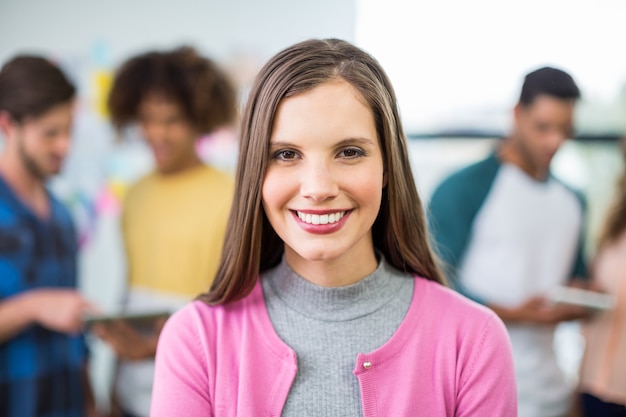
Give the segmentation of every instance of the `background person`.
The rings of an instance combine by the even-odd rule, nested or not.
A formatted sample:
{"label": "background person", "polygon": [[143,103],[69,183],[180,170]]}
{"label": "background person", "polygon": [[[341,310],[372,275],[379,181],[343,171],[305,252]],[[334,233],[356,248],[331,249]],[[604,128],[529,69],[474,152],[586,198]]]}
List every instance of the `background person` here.
{"label": "background person", "polygon": [[[588,320],[583,322],[583,333],[585,337],[585,351],[581,367],[579,389],[582,393],[582,404],[585,417],[617,417],[626,416],[626,170],[620,178],[615,191],[614,202],[610,210],[600,237],[597,252],[591,269],[592,285],[599,290],[615,296],[616,303],[614,309],[600,312]],[[626,137],[621,141],[621,149],[626,168]]]}
{"label": "background person", "polygon": [[[131,187],[124,200],[122,223],[128,270],[128,291],[124,308],[129,312],[143,312],[163,309],[173,311],[199,293],[207,290],[216,271],[221,251],[233,189],[233,181],[229,175],[203,163],[197,152],[196,142],[199,137],[235,120],[236,112],[236,93],[226,75],[211,61],[190,48],[184,47],[168,51],[153,51],[133,57],[121,65],[115,76],[108,102],[112,120],[120,128],[131,123],[137,123],[154,157],[155,169]],[[96,331],[115,351],[121,360],[115,390],[116,399],[126,416],[148,417],[154,365],[153,359],[162,322],[157,322],[153,332],[140,333],[123,321],[106,326],[97,326]]]}
{"label": "background person", "polygon": [[39,56],[19,55],[4,64],[0,72],[0,127],[4,140],[0,161],[0,415],[10,417],[92,416],[96,414],[93,398],[86,374],[87,351],[81,332],[81,316],[94,308],[76,290],[77,237],[69,212],[46,188],[46,180],[59,172],[70,147],[75,87],[54,64]]}
{"label": "background person", "polygon": [[550,302],[545,296],[548,291],[559,285],[584,285],[581,281],[587,276],[583,253],[584,204],[581,197],[550,174],[550,163],[561,145],[573,135],[574,107],[581,93],[571,76],[559,69],[544,67],[531,72],[525,76],[519,101],[514,109],[513,128],[509,136],[502,140],[494,153],[484,160],[456,172],[442,182],[434,192],[429,205],[430,225],[439,255],[446,265],[452,283],[461,293],[488,306],[504,320],[512,342],[518,390],[519,417],[552,417],[565,415],[572,403],[572,388],[567,384],[558,364],[553,347],[555,326],[559,322],[583,317],[588,313],[584,308]]}

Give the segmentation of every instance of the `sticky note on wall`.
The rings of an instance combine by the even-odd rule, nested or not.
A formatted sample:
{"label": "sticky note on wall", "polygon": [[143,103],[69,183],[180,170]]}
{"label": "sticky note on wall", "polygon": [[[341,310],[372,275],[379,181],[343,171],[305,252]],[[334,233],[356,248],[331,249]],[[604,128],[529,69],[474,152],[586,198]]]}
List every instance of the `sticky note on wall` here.
{"label": "sticky note on wall", "polygon": [[110,91],[113,79],[113,72],[109,70],[95,70],[92,75],[92,79],[94,96],[94,104],[95,112],[99,115],[106,118],[109,115],[107,105],[107,100],[109,92]]}

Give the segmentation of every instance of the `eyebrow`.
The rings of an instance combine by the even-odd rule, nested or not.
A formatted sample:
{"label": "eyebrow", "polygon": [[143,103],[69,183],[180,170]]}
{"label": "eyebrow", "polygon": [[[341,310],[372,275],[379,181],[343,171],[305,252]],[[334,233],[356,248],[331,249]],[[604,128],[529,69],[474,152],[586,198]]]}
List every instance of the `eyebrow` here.
{"label": "eyebrow", "polygon": [[338,146],[342,146],[350,144],[355,144],[368,145],[375,146],[376,142],[371,139],[363,137],[352,137],[344,139],[337,144]]}
{"label": "eyebrow", "polygon": [[[349,137],[340,141],[335,145],[338,147],[354,144],[367,145],[374,146],[375,142],[369,138],[361,137]],[[270,141],[270,147],[298,147],[292,143],[284,141]]]}

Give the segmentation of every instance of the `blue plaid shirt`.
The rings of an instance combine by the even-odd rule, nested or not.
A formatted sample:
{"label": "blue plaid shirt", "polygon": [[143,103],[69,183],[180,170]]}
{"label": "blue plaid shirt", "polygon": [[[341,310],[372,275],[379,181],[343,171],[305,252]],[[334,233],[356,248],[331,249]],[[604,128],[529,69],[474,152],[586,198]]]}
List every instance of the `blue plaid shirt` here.
{"label": "blue plaid shirt", "polygon": [[[0,417],[74,417],[83,416],[85,411],[84,400],[83,371],[86,360],[86,350],[83,337],[79,335],[69,336],[33,324],[14,337],[0,344]],[[49,195],[51,213],[49,219],[41,220],[19,200],[0,176],[0,301],[26,291],[38,288],[76,288],[76,236],[70,216],[61,203]]]}

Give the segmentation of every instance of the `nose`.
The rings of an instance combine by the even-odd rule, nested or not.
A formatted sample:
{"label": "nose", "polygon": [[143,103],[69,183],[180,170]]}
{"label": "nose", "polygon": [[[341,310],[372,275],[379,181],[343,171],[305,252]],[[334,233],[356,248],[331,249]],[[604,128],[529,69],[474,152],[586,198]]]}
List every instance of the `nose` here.
{"label": "nose", "polygon": [[146,122],[142,124],[142,132],[144,136],[149,142],[156,143],[162,142],[167,135],[167,129],[165,125],[161,123],[151,122]]}
{"label": "nose", "polygon": [[55,143],[55,150],[57,155],[61,157],[65,157],[69,151],[71,143],[71,133],[72,132],[68,131],[61,134],[56,138]]}
{"label": "nose", "polygon": [[309,161],[301,172],[300,193],[303,197],[307,198],[315,202],[321,202],[329,200],[337,196],[339,191],[339,185],[337,175],[330,164],[323,161]]}
{"label": "nose", "polygon": [[550,133],[546,139],[545,143],[547,148],[552,152],[556,152],[560,147],[568,138],[567,134],[559,130],[555,130]]}

